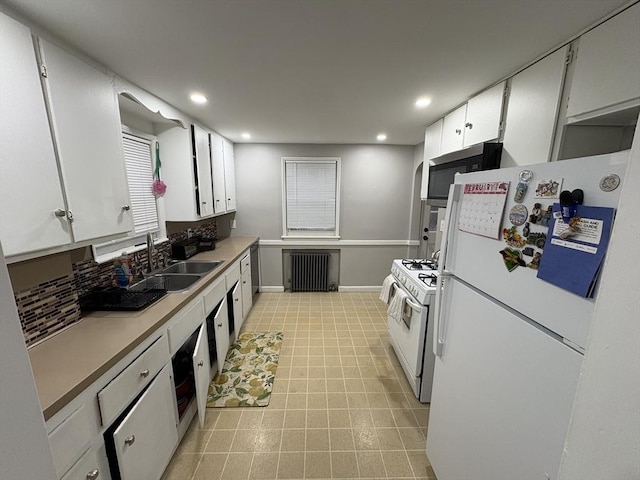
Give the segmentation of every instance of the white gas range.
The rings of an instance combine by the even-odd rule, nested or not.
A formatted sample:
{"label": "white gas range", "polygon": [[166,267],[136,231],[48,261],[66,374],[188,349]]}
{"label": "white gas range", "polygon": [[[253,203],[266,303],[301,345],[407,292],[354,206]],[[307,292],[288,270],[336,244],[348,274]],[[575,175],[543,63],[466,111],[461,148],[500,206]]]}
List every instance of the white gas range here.
{"label": "white gas range", "polygon": [[391,290],[390,304],[398,291],[404,292],[407,296],[402,307],[402,314],[400,318],[395,318],[389,314],[387,322],[390,342],[409,381],[415,396],[422,402],[430,402],[435,358],[432,348],[433,336],[433,325],[434,309],[430,307],[435,301],[435,296],[437,280],[437,265],[430,260],[418,259],[399,259],[393,261],[391,269],[395,282]]}

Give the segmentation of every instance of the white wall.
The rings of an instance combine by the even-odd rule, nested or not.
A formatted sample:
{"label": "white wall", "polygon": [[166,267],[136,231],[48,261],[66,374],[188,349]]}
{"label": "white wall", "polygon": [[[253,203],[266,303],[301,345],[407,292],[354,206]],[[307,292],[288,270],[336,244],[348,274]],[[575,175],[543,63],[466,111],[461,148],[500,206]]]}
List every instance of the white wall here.
{"label": "white wall", "polygon": [[561,465],[559,480],[640,480],[640,319],[640,270],[637,265],[637,253],[640,249],[640,129],[637,128],[628,171],[623,184],[616,220],[601,281],[602,287],[598,295],[590,338],[586,352]]}
{"label": "white wall", "polygon": [[414,147],[386,145],[310,145],[288,144],[235,144],[236,185],[237,197],[236,229],[232,231],[232,235],[253,234],[259,235],[261,240],[273,243],[261,249],[261,270],[262,286],[283,286],[281,251],[289,246],[278,244],[282,239],[281,157],[308,156],[342,157],[340,230],[341,242],[354,242],[358,245],[335,245],[326,248],[341,248],[340,286],[379,286],[388,273],[392,259],[408,255],[408,244],[411,221],[414,165]]}

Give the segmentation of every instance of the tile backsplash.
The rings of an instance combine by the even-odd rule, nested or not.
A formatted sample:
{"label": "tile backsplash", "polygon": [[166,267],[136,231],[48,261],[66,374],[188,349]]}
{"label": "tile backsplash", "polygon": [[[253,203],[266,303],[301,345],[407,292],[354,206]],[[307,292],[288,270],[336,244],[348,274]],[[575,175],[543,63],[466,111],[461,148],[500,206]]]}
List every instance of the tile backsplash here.
{"label": "tile backsplash", "polygon": [[[90,258],[71,261],[71,273],[43,281],[38,284],[14,293],[26,344],[29,347],[81,320],[81,314],[78,298],[83,294],[95,287],[111,286],[113,278],[113,262],[99,264]],[[154,255],[154,264],[163,266],[170,257],[171,244],[188,238],[188,228],[172,232],[168,236],[169,241],[156,245]],[[193,234],[208,237],[215,237],[217,232],[216,220],[189,226]],[[147,250],[141,250],[130,255],[133,274],[141,274],[147,264]]]}

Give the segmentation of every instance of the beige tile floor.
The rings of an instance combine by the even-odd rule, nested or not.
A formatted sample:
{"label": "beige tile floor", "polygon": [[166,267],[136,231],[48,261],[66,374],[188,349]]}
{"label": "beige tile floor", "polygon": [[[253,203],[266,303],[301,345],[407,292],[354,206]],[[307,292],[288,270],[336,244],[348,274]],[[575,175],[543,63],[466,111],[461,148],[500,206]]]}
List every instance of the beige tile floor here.
{"label": "beige tile floor", "polygon": [[416,400],[389,344],[386,328],[386,306],[372,293],[261,293],[243,327],[243,331],[284,331],[284,338],[270,405],[265,407],[226,408],[208,409],[204,429],[194,419],[166,471],[163,480],[269,479],[338,478],[361,479],[383,478],[406,479],[436,479],[425,454],[425,438],[429,408]]}

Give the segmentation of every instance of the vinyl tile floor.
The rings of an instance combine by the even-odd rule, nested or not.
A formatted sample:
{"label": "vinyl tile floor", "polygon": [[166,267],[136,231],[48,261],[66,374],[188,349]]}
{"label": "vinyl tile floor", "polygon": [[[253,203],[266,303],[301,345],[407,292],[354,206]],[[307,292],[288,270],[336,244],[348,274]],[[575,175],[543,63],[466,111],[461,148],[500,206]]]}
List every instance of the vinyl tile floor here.
{"label": "vinyl tile floor", "polygon": [[284,338],[269,407],[208,408],[204,427],[200,428],[196,415],[165,472],[162,480],[323,479],[370,479],[379,478],[432,480],[436,478],[425,454],[425,438],[429,412],[429,404],[421,404],[414,396],[388,340],[386,324],[386,305],[379,300],[377,293],[260,293],[241,331],[269,332],[284,331]]}

